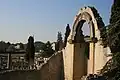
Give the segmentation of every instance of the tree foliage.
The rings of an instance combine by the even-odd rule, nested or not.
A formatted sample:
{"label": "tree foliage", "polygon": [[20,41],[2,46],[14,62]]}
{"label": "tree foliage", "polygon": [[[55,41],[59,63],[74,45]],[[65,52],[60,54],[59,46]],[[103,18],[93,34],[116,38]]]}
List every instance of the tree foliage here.
{"label": "tree foliage", "polygon": [[42,57],[46,57],[47,58],[51,56],[53,54],[54,54],[55,51],[52,49],[52,43],[51,45],[50,41],[46,41],[48,42],[44,44],[41,49],[42,51]]}
{"label": "tree foliage", "polygon": [[108,38],[109,42],[108,40],[109,44],[109,45],[111,49],[112,53],[120,52],[120,0],[114,0],[114,2],[111,9],[111,13],[110,24],[108,28],[109,29],[108,34],[109,40]]}
{"label": "tree foliage", "polygon": [[55,44],[55,48],[56,52],[62,49],[63,47],[63,46],[62,33],[60,32],[58,32],[57,37],[57,42]]}
{"label": "tree foliage", "polygon": [[98,12],[94,7],[89,7],[91,8],[95,18],[96,18],[98,26],[98,28],[100,31],[100,36],[102,39],[102,44],[105,48],[106,47],[108,43],[107,42],[107,37],[106,28],[104,23]]}
{"label": "tree foliage", "polygon": [[34,39],[31,35],[28,40],[26,51],[26,59],[30,64],[30,61],[34,62],[35,49],[34,44]]}
{"label": "tree foliage", "polygon": [[20,49],[24,50],[25,48],[23,43],[19,43],[20,47]]}
{"label": "tree foliage", "polygon": [[69,24],[67,24],[66,29],[64,40],[64,47],[66,47],[67,41],[67,39],[70,34],[71,29],[70,28]]}
{"label": "tree foliage", "polygon": [[41,49],[44,44],[44,43],[40,41],[36,41],[34,44],[35,48],[35,52],[40,52]]}
{"label": "tree foliage", "polygon": [[114,2],[111,9],[111,13],[110,24],[108,27],[108,44],[110,48],[112,53],[113,53],[112,55],[112,59],[109,61],[108,62],[104,67],[102,70],[104,73],[103,73],[107,78],[108,76],[108,80],[110,79],[111,80],[120,80],[120,0],[114,0]]}
{"label": "tree foliage", "polygon": [[111,9],[111,13],[110,24],[116,24],[117,21],[120,20],[120,0],[114,0],[114,2]]}

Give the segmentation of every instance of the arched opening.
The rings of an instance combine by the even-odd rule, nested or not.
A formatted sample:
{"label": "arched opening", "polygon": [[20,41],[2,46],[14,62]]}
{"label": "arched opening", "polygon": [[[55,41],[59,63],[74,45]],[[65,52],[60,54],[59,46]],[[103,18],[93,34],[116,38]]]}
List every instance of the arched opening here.
{"label": "arched opening", "polygon": [[[82,13],[80,17],[79,15],[79,19],[77,20],[79,20],[74,27],[75,34],[74,37],[74,61],[73,59],[74,64],[74,68],[73,72],[75,76],[74,77],[76,80],[77,75],[80,76],[77,74],[83,75],[87,75],[89,72],[94,74],[95,68],[95,44],[97,40],[96,41],[95,32],[95,27],[93,23],[93,21],[91,17],[92,16],[87,13],[83,13],[83,15]],[[82,73],[81,71],[82,69]]]}
{"label": "arched opening", "polygon": [[[89,23],[84,20],[82,20],[78,22],[76,29],[76,33],[74,41],[75,43],[81,43],[84,44],[85,48],[85,52],[84,52],[86,57],[89,59],[89,51],[90,53],[89,49],[90,47],[89,46],[91,41],[91,37],[94,37],[94,32],[95,34],[94,29],[93,23],[91,23],[87,24]],[[80,45],[80,49],[82,47],[81,44]]]}
{"label": "arched opening", "polygon": [[89,58],[89,54],[90,50],[89,52],[90,48],[89,46],[90,44],[90,24],[89,26],[88,22],[84,22],[84,23],[81,29],[83,33],[84,37],[85,45],[85,52],[84,53],[87,58],[88,60]]}
{"label": "arched opening", "polygon": [[[93,7],[83,7],[85,8],[81,8],[79,12],[75,17],[72,30],[70,35],[68,39],[68,43],[65,49],[65,65],[68,67],[65,67],[65,71],[68,73],[65,73],[66,80],[68,78],[71,80],[78,80],[83,76],[89,74],[96,74],[99,69],[101,69],[104,64],[104,50],[102,45],[101,44],[101,35],[100,33],[101,31],[99,27],[105,27],[102,25],[97,23],[101,22],[100,17],[97,12]],[[89,48],[87,52],[86,49],[86,44],[88,44],[87,47]],[[88,58],[85,53],[88,52],[89,54]],[[84,36],[88,35],[88,37],[87,38]],[[70,75],[71,77],[70,79],[69,77]]]}
{"label": "arched opening", "polygon": [[[91,32],[90,34],[91,28],[90,29],[91,25],[89,24],[88,23],[86,20],[82,20],[80,21],[79,21],[76,27],[76,31],[75,29],[76,32],[74,40],[75,40],[74,43],[75,41],[74,46],[74,71],[73,69],[74,72],[75,77],[74,75],[75,80],[77,77],[76,75],[79,75],[77,76],[82,75],[87,75],[88,64],[89,54],[90,50],[89,52],[90,38],[90,36]],[[80,73],[82,72],[77,70],[82,70],[83,73]]]}
{"label": "arched opening", "polygon": [[90,28],[87,22],[86,21],[83,25],[82,29],[84,37],[85,36],[90,36]]}

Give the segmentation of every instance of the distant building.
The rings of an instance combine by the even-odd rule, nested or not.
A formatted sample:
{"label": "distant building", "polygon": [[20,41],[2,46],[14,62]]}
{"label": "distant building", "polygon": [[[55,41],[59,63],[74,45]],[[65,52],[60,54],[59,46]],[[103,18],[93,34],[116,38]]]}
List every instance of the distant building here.
{"label": "distant building", "polygon": [[20,45],[19,44],[15,46],[16,49],[20,49]]}

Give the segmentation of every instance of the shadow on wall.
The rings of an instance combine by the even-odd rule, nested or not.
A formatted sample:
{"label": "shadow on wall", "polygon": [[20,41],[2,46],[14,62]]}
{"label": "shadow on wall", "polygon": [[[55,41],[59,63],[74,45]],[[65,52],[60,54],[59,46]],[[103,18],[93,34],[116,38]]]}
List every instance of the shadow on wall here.
{"label": "shadow on wall", "polygon": [[25,70],[20,70],[8,72],[2,73],[0,75],[0,80],[64,80],[64,69],[63,60],[63,56],[62,52],[58,53],[57,53],[50,58],[46,64],[44,64],[40,70],[27,70],[29,71]]}

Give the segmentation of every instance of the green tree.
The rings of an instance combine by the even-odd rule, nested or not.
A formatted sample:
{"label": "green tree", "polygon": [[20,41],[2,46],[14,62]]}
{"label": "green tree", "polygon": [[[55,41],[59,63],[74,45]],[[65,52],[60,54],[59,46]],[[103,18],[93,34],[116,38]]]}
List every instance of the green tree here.
{"label": "green tree", "polygon": [[120,0],[114,0],[114,2],[111,9],[111,13],[110,24],[108,27],[108,44],[110,48],[112,53],[113,53],[113,55],[112,59],[108,62],[107,63],[102,70],[105,76],[112,78],[111,80],[120,80]]}
{"label": "green tree", "polygon": [[67,24],[66,29],[64,40],[64,47],[66,47],[67,41],[67,39],[70,34],[71,29],[70,28],[69,24]]}
{"label": "green tree", "polygon": [[108,32],[109,40],[108,38],[109,42],[108,40],[109,44],[109,45],[111,49],[112,53],[120,52],[120,0],[114,0],[114,2],[111,9],[111,13],[110,24],[108,28]]}
{"label": "green tree", "polygon": [[34,43],[34,39],[31,35],[28,40],[26,51],[26,60],[28,61],[29,65],[33,65],[34,61],[35,50]]}
{"label": "green tree", "polygon": [[34,44],[35,48],[35,52],[39,52],[44,44],[44,43],[40,41],[36,41]]}
{"label": "green tree", "polygon": [[20,49],[24,50],[25,48],[24,49],[24,44],[23,43],[19,43],[20,47]]}
{"label": "green tree", "polygon": [[54,54],[55,51],[52,49],[52,45],[51,45],[50,41],[46,41],[48,42],[44,44],[41,49],[42,51],[42,56],[47,58],[51,56],[53,54]]}
{"label": "green tree", "polygon": [[58,32],[57,37],[57,42],[55,44],[55,50],[56,52],[60,50],[62,50],[63,46],[62,33],[60,32]]}
{"label": "green tree", "polygon": [[110,24],[116,24],[117,21],[120,20],[120,0],[114,0],[111,10],[111,13]]}
{"label": "green tree", "polygon": [[11,43],[9,42],[7,42],[7,45],[11,45]]}

